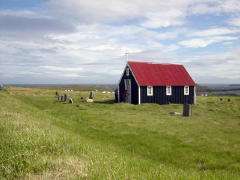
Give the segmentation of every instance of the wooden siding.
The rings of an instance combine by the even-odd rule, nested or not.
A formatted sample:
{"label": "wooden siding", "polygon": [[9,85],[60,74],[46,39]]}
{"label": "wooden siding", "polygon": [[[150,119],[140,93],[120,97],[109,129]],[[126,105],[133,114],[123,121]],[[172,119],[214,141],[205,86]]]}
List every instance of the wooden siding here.
{"label": "wooden siding", "polygon": [[119,84],[119,92],[120,102],[123,102],[124,98],[123,97],[124,89],[125,91],[124,79],[131,79],[131,103],[134,104],[138,104],[138,86],[136,81],[130,69],[129,70],[129,76],[126,76],[126,67],[124,71],[124,72]]}
{"label": "wooden siding", "polygon": [[141,103],[150,103],[167,104],[171,103],[176,104],[193,104],[194,102],[194,86],[190,86],[189,89],[189,95],[184,95],[184,86],[172,86],[172,95],[168,96],[166,94],[166,86],[154,86],[153,89],[153,96],[147,96],[147,86],[141,86]]}

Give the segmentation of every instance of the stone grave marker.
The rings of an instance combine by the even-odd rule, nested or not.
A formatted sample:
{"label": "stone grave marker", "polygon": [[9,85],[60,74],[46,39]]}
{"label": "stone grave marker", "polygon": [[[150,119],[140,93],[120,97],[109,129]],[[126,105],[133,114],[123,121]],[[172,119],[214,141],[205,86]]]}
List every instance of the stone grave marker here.
{"label": "stone grave marker", "polygon": [[69,98],[69,103],[72,104],[73,104],[73,99],[71,98]]}

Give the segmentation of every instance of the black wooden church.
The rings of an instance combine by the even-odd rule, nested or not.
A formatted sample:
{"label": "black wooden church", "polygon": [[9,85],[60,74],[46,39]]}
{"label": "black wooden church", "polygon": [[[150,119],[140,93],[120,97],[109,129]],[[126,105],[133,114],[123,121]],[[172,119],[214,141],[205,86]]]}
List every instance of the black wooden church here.
{"label": "black wooden church", "polygon": [[127,102],[133,104],[150,103],[167,104],[171,103],[176,104],[194,104],[196,100],[196,85],[186,70],[183,65],[175,64],[149,63],[151,62],[135,62],[131,61],[127,63],[119,83],[118,94],[118,102]]}

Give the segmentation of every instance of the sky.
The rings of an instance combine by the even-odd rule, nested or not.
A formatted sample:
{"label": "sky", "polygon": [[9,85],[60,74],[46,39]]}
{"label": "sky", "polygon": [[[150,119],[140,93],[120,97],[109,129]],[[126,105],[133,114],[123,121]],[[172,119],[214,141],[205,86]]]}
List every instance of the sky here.
{"label": "sky", "polygon": [[9,84],[117,84],[126,64],[127,59],[125,54],[128,53],[128,60],[135,61],[140,61],[183,64],[194,80],[198,83],[240,83],[240,0],[126,0],[99,0],[95,1],[83,0],[0,0],[0,83]]}

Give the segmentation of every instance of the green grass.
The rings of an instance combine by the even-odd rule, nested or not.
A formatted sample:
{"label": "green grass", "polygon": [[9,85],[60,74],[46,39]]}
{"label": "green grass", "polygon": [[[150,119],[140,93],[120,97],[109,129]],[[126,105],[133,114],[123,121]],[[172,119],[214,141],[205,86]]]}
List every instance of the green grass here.
{"label": "green grass", "polygon": [[[74,100],[74,105],[55,101],[54,90],[49,90],[25,88],[9,88],[4,92],[0,92],[0,179],[132,179],[228,179],[240,179],[240,96],[223,97],[225,101],[220,103],[219,96],[198,97],[197,105],[193,105],[193,117],[188,117],[168,115],[172,111],[182,112],[182,105],[163,105],[151,104],[133,105],[122,103],[109,103],[113,96],[112,94],[95,94],[96,103],[87,103],[78,98],[82,96],[87,97],[87,92],[70,92]],[[227,102],[226,98],[231,98],[231,102]]]}

